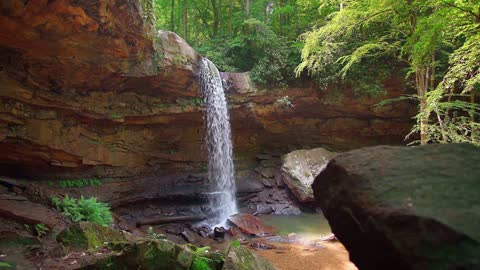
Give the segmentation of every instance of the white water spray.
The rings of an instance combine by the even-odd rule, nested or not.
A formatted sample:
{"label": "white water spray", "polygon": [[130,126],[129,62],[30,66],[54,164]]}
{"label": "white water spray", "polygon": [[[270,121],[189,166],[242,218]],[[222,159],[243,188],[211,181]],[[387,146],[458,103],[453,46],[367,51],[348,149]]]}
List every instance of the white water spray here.
{"label": "white water spray", "polygon": [[208,177],[211,189],[209,194],[210,196],[210,206],[213,216],[209,222],[212,226],[224,226],[229,216],[237,213],[237,209],[235,195],[236,191],[234,175],[234,167],[232,157],[232,152],[231,131],[227,106],[222,80],[219,72],[215,65],[207,59],[203,57],[201,71],[201,82],[206,108],[205,116],[206,122],[206,142],[208,150]]}

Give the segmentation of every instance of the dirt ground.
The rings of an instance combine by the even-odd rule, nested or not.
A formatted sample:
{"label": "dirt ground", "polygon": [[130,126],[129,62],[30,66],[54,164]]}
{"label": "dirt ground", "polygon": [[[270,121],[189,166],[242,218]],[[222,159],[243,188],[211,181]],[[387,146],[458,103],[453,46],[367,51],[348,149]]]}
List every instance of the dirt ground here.
{"label": "dirt ground", "polygon": [[254,252],[266,258],[274,264],[279,270],[358,270],[358,268],[350,261],[348,252],[340,242],[325,242],[321,244],[325,247],[323,248],[311,247],[298,244],[293,244],[275,243],[275,249],[258,251],[254,250]]}

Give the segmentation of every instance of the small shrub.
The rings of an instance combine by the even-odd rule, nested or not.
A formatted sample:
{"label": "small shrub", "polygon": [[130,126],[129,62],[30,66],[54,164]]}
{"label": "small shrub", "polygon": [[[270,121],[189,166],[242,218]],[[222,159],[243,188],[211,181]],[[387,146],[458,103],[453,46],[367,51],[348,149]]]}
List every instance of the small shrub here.
{"label": "small shrub", "polygon": [[290,100],[288,96],[285,96],[279,99],[275,102],[276,105],[284,108],[285,109],[289,109],[294,107],[294,106]]}
{"label": "small shrub", "polygon": [[36,224],[34,227],[35,232],[38,237],[42,237],[42,236],[46,235],[49,229],[47,228],[45,224],[41,223],[40,224]]}
{"label": "small shrub", "polygon": [[156,240],[166,239],[166,236],[162,234],[158,234],[154,232],[152,227],[149,227],[147,231],[147,236],[149,239]]}
{"label": "small shrub", "polygon": [[33,227],[27,224],[24,224],[24,228],[31,233],[35,235],[40,238],[41,237],[47,234],[48,230],[49,230],[47,226],[46,228],[46,225],[42,223],[40,223],[33,226]]}
{"label": "small shrub", "polygon": [[109,207],[106,203],[97,202],[97,198],[93,197],[86,199],[83,196],[79,199],[71,198],[67,195],[62,201],[57,197],[52,197],[52,201],[57,210],[61,212],[67,218],[74,222],[88,221],[100,224],[100,225],[107,226],[112,222],[112,216]]}
{"label": "small shrub", "polygon": [[113,114],[109,117],[112,119],[121,119],[124,117],[121,115],[117,114]]}

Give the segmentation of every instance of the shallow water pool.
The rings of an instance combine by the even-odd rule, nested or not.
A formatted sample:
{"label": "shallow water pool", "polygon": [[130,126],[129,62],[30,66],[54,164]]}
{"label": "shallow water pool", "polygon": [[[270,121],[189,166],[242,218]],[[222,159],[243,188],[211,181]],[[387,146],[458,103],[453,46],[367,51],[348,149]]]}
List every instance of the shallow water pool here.
{"label": "shallow water pool", "polygon": [[322,214],[310,214],[304,213],[304,214],[295,216],[277,215],[265,215],[259,216],[260,220],[266,225],[273,226],[275,229],[277,235],[285,236],[290,233],[294,233],[303,238],[312,240],[320,238],[322,236],[329,235],[331,232],[331,230],[327,220]]}

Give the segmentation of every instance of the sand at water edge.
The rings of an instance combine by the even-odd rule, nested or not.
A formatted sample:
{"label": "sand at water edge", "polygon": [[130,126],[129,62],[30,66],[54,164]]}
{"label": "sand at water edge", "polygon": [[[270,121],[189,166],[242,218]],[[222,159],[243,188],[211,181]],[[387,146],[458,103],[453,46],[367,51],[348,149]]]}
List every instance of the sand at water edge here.
{"label": "sand at water edge", "polygon": [[280,270],[358,270],[358,268],[350,261],[348,252],[340,242],[325,242],[321,244],[325,247],[321,248],[310,247],[298,244],[273,243],[276,249],[258,251],[254,250],[252,251],[264,257],[270,261]]}

